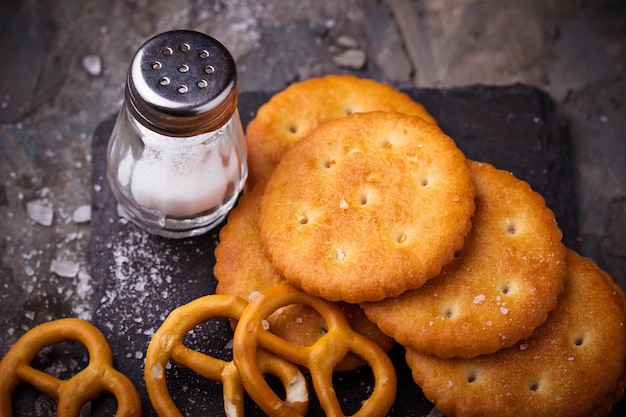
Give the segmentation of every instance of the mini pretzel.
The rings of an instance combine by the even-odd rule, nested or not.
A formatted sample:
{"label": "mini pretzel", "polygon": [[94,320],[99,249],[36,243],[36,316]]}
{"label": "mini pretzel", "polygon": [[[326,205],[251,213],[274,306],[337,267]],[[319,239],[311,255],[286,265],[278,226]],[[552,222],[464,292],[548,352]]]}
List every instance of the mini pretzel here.
{"label": "mini pretzel", "polygon": [[[375,380],[375,386],[372,395],[362,403],[361,408],[353,416],[385,416],[395,399],[396,389],[396,377],[395,370],[388,356],[377,344],[352,330],[340,308],[336,305],[310,295],[287,284],[281,284],[266,289],[250,303],[242,315],[235,331],[233,350],[233,359],[238,368],[244,386],[254,401],[267,413],[273,416],[298,416],[295,412],[277,396],[265,381],[256,361],[256,353],[259,347],[289,361],[308,368],[311,374],[314,387],[321,405],[327,415],[344,416],[333,387],[332,376],[334,367],[350,352],[362,357],[372,368]],[[291,343],[271,333],[264,325],[266,318],[276,310],[289,304],[302,304],[311,306],[325,319],[329,331],[310,346],[304,346]]]}
{"label": "mini pretzel", "polygon": [[[229,417],[239,417],[244,415],[244,390],[238,370],[233,362],[226,362],[191,349],[183,345],[183,337],[198,324],[213,318],[228,318],[238,320],[248,304],[238,297],[225,295],[209,295],[197,299],[172,311],[154,335],[148,347],[145,366],[145,378],[147,390],[153,406],[159,416],[182,416],[170,395],[165,378],[165,368],[170,359],[175,363],[193,370],[205,378],[221,382],[223,386],[225,414]],[[285,387],[287,407],[296,415],[304,415],[308,409],[308,393],[305,378],[296,366],[259,349],[254,359],[255,364],[261,371],[278,377]]]}
{"label": "mini pretzel", "polygon": [[[113,368],[113,355],[106,339],[96,327],[84,320],[73,318],[66,318],[45,323],[35,327],[23,335],[8,352],[0,363],[0,416],[7,417],[12,415],[12,395],[16,387],[21,383],[27,383],[47,395],[58,400],[56,413],[59,417],[78,416],[84,404],[102,395],[105,391],[111,393],[116,397],[118,406],[116,416],[132,417],[141,415],[141,404],[137,390],[128,378]],[[44,348],[68,340],[79,341],[87,348],[90,360],[86,367],[68,380],[61,380],[29,366],[35,355]]]}

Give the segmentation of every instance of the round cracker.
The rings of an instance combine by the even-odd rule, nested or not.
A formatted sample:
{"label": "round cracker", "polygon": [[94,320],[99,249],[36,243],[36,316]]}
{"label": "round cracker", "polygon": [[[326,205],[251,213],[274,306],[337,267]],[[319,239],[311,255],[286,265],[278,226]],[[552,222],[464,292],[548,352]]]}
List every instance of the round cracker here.
{"label": "round cracker", "polygon": [[333,301],[359,302],[380,300],[423,285],[426,281],[440,272],[442,266],[452,260],[455,252],[462,247],[464,238],[471,226],[470,217],[474,210],[474,189],[464,155],[452,140],[437,127],[419,118],[398,113],[371,112],[355,114],[323,124],[293,146],[285,155],[270,178],[260,206],[259,227],[261,243],[273,264],[289,282],[311,294]]}
{"label": "round cracker", "polygon": [[[264,254],[259,239],[259,234],[257,225],[259,213],[258,206],[264,190],[264,184],[260,184],[251,191],[241,196],[236,206],[229,214],[227,223],[220,231],[220,240],[215,250],[215,260],[214,275],[218,281],[216,293],[236,296],[248,301],[254,299],[261,291],[283,282],[284,278],[273,266]],[[267,321],[273,333],[292,343],[305,346],[311,345],[329,330],[322,316],[309,306],[301,305],[290,305],[284,307],[269,317]],[[394,344],[394,340],[380,331],[376,325],[369,321],[360,306],[344,303],[339,303],[354,330],[374,341],[385,350],[389,350]],[[360,358],[350,354],[341,363],[338,370],[351,370],[364,363]]]}
{"label": "round cracker", "polygon": [[282,276],[265,256],[260,242],[257,224],[259,215],[258,206],[264,190],[265,185],[261,184],[250,192],[242,195],[235,206],[228,215],[227,222],[219,231],[219,242],[216,247],[214,253],[215,258],[214,275],[218,282],[216,289],[217,294],[235,295],[249,302],[259,292],[274,285],[285,282]]}
{"label": "round cracker", "polygon": [[366,314],[386,333],[393,336],[398,342],[424,353],[442,357],[470,357],[494,352],[530,335],[534,329],[546,320],[549,312],[556,306],[558,296],[563,290],[566,249],[561,241],[562,233],[557,224],[553,213],[545,204],[543,197],[531,189],[528,183],[518,179],[509,172],[497,169],[490,164],[468,161],[476,191],[476,210],[472,219],[472,229],[466,238],[465,244],[455,260],[444,267],[440,276],[427,282],[423,287],[380,302],[363,304]]}
{"label": "round cracker", "polygon": [[444,359],[422,354],[408,348],[406,357],[414,379],[422,388],[426,397],[436,404],[443,414],[457,417],[476,416],[521,417],[530,416],[603,416],[608,414],[612,406],[622,398],[624,389],[622,377],[626,358],[626,315],[624,311],[624,293],[618,286],[611,283],[611,278],[590,260],[568,250],[567,260],[568,268],[565,280],[566,289],[559,299],[559,304],[551,313],[546,323],[537,329],[530,338],[493,354],[469,359],[454,358]]}
{"label": "round cracker", "polygon": [[416,102],[408,95],[388,85],[369,79],[363,79],[350,75],[329,75],[295,83],[273,96],[269,101],[260,107],[255,117],[247,126],[246,137],[248,152],[248,165],[249,171],[247,187],[251,188],[258,183],[267,179],[288,148],[322,123],[339,118],[352,113],[378,110],[398,112],[420,117],[429,122],[436,124],[435,120],[420,103]]}

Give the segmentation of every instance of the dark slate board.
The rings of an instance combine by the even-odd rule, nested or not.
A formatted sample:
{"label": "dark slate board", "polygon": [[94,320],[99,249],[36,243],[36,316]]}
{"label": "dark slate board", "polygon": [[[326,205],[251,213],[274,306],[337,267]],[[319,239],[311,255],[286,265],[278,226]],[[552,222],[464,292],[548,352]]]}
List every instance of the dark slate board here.
{"label": "dark slate board", "polygon": [[[117,217],[116,204],[105,178],[106,163],[105,150],[114,121],[112,116],[100,124],[93,137],[92,275],[94,283],[94,322],[106,335],[115,354],[115,366],[131,378],[141,392],[145,416],[155,415],[148,399],[143,380],[145,353],[152,334],[171,310],[196,298],[214,292],[216,282],[212,274],[214,262],[213,251],[218,241],[217,230],[200,237],[181,240],[172,240],[150,235]],[[425,89],[410,89],[406,91],[426,106],[439,122],[443,130],[453,137],[469,158],[492,163],[498,168],[510,170],[544,196],[549,207],[553,209],[564,234],[564,243],[576,250],[576,214],[572,205],[573,191],[570,169],[569,144],[565,128],[552,100],[542,91],[524,84],[501,87],[475,86],[445,90]],[[221,385],[207,381],[188,370],[172,366],[167,375],[172,394],[183,415],[223,415]],[[403,348],[395,347],[390,354],[397,367],[399,380],[397,400],[389,416],[426,416],[433,409],[412,380],[403,359]],[[226,320],[209,321],[187,337],[187,346],[223,358],[229,358],[228,343],[233,335]],[[363,392],[372,380],[368,369],[337,375],[336,387],[348,413],[366,396]],[[244,126],[254,117],[256,109],[270,98],[271,93],[242,93],[240,97],[240,112]],[[115,403],[113,397],[105,397],[92,405],[92,411],[95,416],[114,415]],[[248,399],[246,416],[264,415]],[[312,404],[311,416],[323,416],[317,404]]]}

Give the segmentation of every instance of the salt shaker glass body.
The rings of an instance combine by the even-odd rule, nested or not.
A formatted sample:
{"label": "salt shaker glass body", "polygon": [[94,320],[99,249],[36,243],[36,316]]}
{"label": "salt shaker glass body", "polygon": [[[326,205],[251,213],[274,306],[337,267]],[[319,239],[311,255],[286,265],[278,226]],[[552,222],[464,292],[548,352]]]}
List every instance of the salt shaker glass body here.
{"label": "salt shaker glass body", "polygon": [[127,77],[124,103],[120,111],[109,142],[107,157],[107,176],[121,214],[142,228],[154,234],[177,238],[199,235],[211,229],[223,220],[234,205],[247,177],[246,152],[245,142],[237,108],[237,81],[234,60],[227,50],[216,40],[206,35],[191,31],[173,31],[158,35],[148,41],[139,49],[132,62]]}

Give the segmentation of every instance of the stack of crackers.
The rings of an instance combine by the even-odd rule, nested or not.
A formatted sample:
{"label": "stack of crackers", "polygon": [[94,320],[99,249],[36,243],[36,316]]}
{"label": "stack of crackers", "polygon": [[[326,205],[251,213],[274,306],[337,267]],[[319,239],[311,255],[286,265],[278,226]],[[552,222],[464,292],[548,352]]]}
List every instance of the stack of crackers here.
{"label": "stack of crackers", "polygon": [[[246,190],[221,231],[214,272],[218,282],[217,292],[249,300],[268,287],[285,281],[315,296],[340,304],[355,329],[388,350],[396,342],[404,346],[414,380],[446,416],[604,416],[624,393],[626,350],[626,298],[612,278],[590,261],[564,246],[560,228],[543,198],[525,182],[489,164],[469,160],[421,104],[388,85],[350,76],[327,76],[293,84],[262,106],[246,130],[250,174]],[[295,343],[311,344],[325,332],[325,324],[316,312],[295,304],[274,313],[268,321],[271,331]],[[347,357],[339,368],[350,369],[360,365],[359,358]]]}

